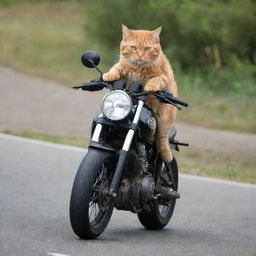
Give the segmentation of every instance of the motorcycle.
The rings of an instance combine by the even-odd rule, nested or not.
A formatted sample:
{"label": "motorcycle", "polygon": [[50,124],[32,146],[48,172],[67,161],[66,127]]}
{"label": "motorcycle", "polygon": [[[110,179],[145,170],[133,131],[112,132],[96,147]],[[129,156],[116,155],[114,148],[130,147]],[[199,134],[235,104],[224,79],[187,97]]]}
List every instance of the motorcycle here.
{"label": "motorcycle", "polygon": [[[141,223],[145,228],[153,230],[160,230],[168,224],[173,214],[176,201],[179,197],[178,188],[178,166],[175,156],[168,168],[156,148],[154,137],[154,131],[156,127],[156,122],[150,110],[144,104],[147,95],[154,95],[161,103],[170,104],[180,109],[180,105],[187,107],[188,103],[174,97],[168,90],[156,91],[144,91],[142,85],[136,82],[127,85],[124,80],[109,82],[103,81],[102,77],[103,73],[97,67],[101,59],[96,52],[88,51],[82,55],[81,60],[86,67],[98,70],[101,77],[72,88],[93,92],[106,88],[110,90],[103,98],[100,110],[93,119],[91,133],[91,139],[88,150],[79,167],[73,183],[70,202],[70,220],[74,233],[82,239],[95,239],[104,231],[111,217],[114,208],[129,211],[136,213]],[[188,146],[188,143],[180,142],[175,139],[176,129],[172,127],[169,134],[169,143],[179,152],[179,146]]]}

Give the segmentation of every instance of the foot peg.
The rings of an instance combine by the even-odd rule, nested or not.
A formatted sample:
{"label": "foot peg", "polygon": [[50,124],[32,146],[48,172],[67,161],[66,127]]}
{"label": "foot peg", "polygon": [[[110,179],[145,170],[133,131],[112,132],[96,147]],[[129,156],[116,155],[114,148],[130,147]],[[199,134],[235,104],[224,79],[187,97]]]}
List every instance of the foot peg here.
{"label": "foot peg", "polygon": [[175,198],[176,199],[180,198],[180,194],[176,191],[169,187],[166,187],[158,185],[157,187],[156,185],[155,191],[157,199],[161,199],[170,200]]}

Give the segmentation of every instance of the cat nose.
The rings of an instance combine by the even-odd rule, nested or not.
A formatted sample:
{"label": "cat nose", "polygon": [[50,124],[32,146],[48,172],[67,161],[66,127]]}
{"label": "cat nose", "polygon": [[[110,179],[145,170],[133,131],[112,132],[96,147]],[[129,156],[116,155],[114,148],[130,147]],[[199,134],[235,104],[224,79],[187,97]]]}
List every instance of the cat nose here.
{"label": "cat nose", "polygon": [[138,52],[138,57],[141,58],[142,57],[144,53],[142,52]]}

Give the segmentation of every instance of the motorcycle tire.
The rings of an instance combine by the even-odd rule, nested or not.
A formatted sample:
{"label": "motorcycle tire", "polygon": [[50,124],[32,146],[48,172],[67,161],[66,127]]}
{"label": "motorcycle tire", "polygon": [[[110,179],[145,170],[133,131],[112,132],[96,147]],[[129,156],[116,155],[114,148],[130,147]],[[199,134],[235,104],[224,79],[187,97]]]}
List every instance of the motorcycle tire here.
{"label": "motorcycle tire", "polygon": [[[152,206],[150,211],[143,211],[138,213],[138,217],[141,224],[146,228],[152,230],[160,230],[164,228],[169,222],[173,214],[176,202],[176,199],[172,199],[169,206],[165,206],[160,204],[157,200],[153,201]],[[177,162],[175,158],[172,159],[171,166],[175,183],[176,183],[176,187],[178,190],[178,167]],[[156,183],[159,178],[161,170],[164,166],[164,162],[159,157],[156,168]]]}
{"label": "motorcycle tire", "polygon": [[111,217],[115,203],[101,192],[99,192],[105,185],[105,194],[106,194],[110,180],[114,170],[113,167],[113,154],[109,152],[92,149],[90,149],[82,161],[75,177],[71,194],[70,205],[70,220],[74,233],[79,237],[83,239],[95,239],[104,231]]}

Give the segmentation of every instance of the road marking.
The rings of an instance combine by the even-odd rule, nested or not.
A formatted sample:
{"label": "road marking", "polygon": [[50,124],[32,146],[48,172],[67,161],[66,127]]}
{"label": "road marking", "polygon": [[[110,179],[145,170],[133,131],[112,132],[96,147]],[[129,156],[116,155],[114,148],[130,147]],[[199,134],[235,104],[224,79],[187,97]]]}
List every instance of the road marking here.
{"label": "road marking", "polygon": [[42,141],[34,139],[21,137],[17,136],[0,133],[0,138],[6,139],[8,140],[12,140],[20,142],[28,143],[38,145],[51,147],[61,149],[75,151],[82,152],[86,152],[87,149],[79,147],[67,145],[59,144],[51,142]]}
{"label": "road marking", "polygon": [[68,256],[70,255],[56,253],[51,252],[47,252],[48,255],[57,256]]}
{"label": "road marking", "polygon": [[[41,141],[29,138],[27,138],[11,135],[0,133],[0,138],[11,140],[38,145],[44,146],[73,151],[82,152],[84,153],[88,150],[80,147],[66,145],[49,142]],[[215,178],[211,178],[199,176],[190,175],[181,173],[179,176],[186,179],[190,179],[209,182],[222,184],[236,186],[250,188],[256,189],[256,185],[252,184],[242,183],[233,181],[223,180]]]}

